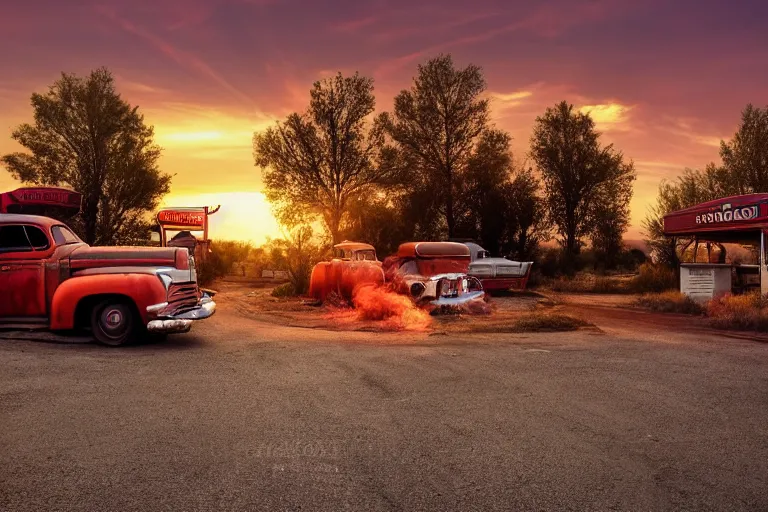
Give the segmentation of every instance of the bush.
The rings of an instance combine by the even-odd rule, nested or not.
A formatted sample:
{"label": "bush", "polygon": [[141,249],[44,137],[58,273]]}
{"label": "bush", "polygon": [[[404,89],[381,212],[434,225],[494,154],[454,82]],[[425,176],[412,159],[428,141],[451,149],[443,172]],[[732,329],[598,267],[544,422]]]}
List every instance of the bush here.
{"label": "bush", "polygon": [[707,304],[707,313],[710,325],[716,328],[723,329],[758,331],[768,332],[768,301],[758,293],[740,295],[727,295],[711,301]]}
{"label": "bush", "polygon": [[544,313],[537,312],[527,314],[516,320],[510,330],[514,332],[546,332],[573,331],[589,324],[583,320],[566,315],[557,313],[546,312]]}
{"label": "bush", "polygon": [[634,277],[630,284],[630,288],[636,293],[658,293],[677,288],[677,279],[674,271],[666,266],[657,264],[644,263],[640,266],[638,275]]}
{"label": "bush", "polygon": [[292,297],[297,295],[294,285],[289,282],[278,286],[273,289],[270,295],[274,297],[281,298]]}
{"label": "bush", "polygon": [[614,278],[598,276],[587,276],[583,275],[572,278],[561,278],[549,281],[549,288],[553,291],[567,293],[585,293],[608,294],[618,294],[627,292],[626,286],[621,280]]}
{"label": "bush", "polygon": [[649,309],[653,311],[667,313],[692,314],[701,314],[705,312],[705,308],[700,304],[696,302],[688,296],[675,291],[667,291],[660,293],[653,293],[644,295],[640,297],[635,301],[635,305]]}

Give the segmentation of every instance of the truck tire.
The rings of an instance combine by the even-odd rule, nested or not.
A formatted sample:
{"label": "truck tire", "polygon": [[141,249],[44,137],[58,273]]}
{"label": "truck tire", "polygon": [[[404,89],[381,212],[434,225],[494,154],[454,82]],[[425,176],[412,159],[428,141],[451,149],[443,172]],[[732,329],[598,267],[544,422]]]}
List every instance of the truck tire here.
{"label": "truck tire", "polygon": [[137,329],[137,320],[131,305],[123,301],[115,299],[109,299],[98,304],[93,308],[91,316],[91,326],[93,335],[99,343],[110,346],[120,346],[132,342]]}

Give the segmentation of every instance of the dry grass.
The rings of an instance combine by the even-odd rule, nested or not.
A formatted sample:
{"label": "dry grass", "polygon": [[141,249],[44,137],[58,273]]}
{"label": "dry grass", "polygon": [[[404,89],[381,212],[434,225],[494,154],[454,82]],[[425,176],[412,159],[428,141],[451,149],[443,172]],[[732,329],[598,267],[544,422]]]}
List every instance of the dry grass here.
{"label": "dry grass", "polygon": [[704,307],[687,296],[676,291],[667,291],[667,292],[647,294],[640,297],[635,301],[635,305],[649,309],[656,312],[669,313],[690,314],[697,315],[706,312]]}
{"label": "dry grass", "polygon": [[554,332],[573,331],[591,324],[580,319],[561,313],[541,311],[537,311],[523,315],[512,323],[509,332]]}
{"label": "dry grass", "polygon": [[677,279],[674,271],[665,266],[650,264],[647,263],[640,266],[638,275],[633,278],[630,285],[633,292],[638,293],[660,293],[677,287]]}
{"label": "dry grass", "polygon": [[706,312],[711,326],[720,329],[768,332],[768,301],[758,293],[741,295],[727,295],[711,301],[707,304]]}
{"label": "dry grass", "polygon": [[628,281],[617,278],[605,277],[585,274],[570,278],[560,278],[549,281],[546,285],[551,291],[562,293],[570,293],[581,294],[585,293],[606,294],[613,294],[632,293],[628,286]]}

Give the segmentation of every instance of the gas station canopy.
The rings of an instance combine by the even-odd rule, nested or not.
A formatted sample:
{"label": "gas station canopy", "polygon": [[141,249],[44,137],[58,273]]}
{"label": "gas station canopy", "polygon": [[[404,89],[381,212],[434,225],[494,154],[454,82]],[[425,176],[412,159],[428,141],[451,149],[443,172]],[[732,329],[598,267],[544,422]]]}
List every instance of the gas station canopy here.
{"label": "gas station canopy", "polygon": [[52,187],[25,187],[0,194],[0,213],[15,213],[44,215],[51,211],[58,211],[67,215],[76,215],[80,210],[82,197],[80,193],[68,189]]}
{"label": "gas station canopy", "polygon": [[664,217],[664,235],[672,237],[699,237],[714,241],[729,239],[737,243],[742,231],[760,231],[768,228],[768,194],[748,194],[750,195],[733,196],[703,203],[684,209],[670,213]]}

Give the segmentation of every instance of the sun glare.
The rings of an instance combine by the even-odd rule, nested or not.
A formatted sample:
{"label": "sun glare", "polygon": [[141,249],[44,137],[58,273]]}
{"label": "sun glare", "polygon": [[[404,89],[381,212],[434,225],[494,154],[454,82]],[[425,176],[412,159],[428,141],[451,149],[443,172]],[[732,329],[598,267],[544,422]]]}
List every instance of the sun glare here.
{"label": "sun glare", "polygon": [[270,210],[270,204],[261,192],[227,192],[225,193],[195,194],[181,195],[171,194],[162,202],[161,207],[179,207],[212,206],[221,205],[221,209],[209,217],[209,238],[247,241],[257,245],[263,244],[267,238],[276,238],[280,236],[279,226]]}

